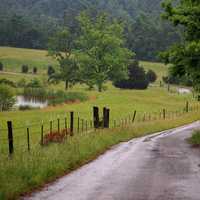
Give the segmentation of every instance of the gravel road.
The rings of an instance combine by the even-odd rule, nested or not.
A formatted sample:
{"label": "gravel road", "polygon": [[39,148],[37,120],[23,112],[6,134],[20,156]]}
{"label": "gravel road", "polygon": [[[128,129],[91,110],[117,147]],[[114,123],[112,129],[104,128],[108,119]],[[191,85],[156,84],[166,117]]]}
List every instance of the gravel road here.
{"label": "gravel road", "polygon": [[175,129],[154,134],[150,136],[132,140],[128,142],[117,145],[94,161],[86,165],[53,183],[47,186],[41,191],[32,194],[31,197],[26,197],[23,199],[32,200],[200,200],[200,150],[198,149],[190,148],[185,139],[189,137],[194,129],[200,128],[200,122],[195,122],[195,123]]}

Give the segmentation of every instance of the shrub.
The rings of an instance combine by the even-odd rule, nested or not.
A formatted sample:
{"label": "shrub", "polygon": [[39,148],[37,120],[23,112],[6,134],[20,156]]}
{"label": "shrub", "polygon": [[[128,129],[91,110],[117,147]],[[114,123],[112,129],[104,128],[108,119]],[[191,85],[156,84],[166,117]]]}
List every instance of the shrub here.
{"label": "shrub", "polygon": [[193,136],[188,139],[188,142],[194,146],[196,146],[200,147],[200,131],[198,130],[197,130],[191,135]]}
{"label": "shrub", "polygon": [[34,67],[33,70],[33,74],[37,74],[38,69],[36,68],[38,67]]}
{"label": "shrub", "polygon": [[41,88],[42,87],[42,83],[36,78],[35,78],[31,80],[30,81],[26,86],[26,87],[37,88]]}
{"label": "shrub", "polygon": [[47,91],[43,88],[36,88],[26,87],[26,89],[25,87],[22,95],[26,97],[34,97],[38,98],[45,99],[49,96],[47,96]]}
{"label": "shrub", "polygon": [[21,79],[17,82],[17,86],[22,88],[25,87],[26,87],[26,80],[23,78]]}
{"label": "shrub", "polygon": [[0,79],[0,84],[3,84],[8,85],[12,87],[16,87],[16,85],[13,81],[6,79]]}
{"label": "shrub", "polygon": [[28,73],[29,69],[28,65],[22,65],[21,72],[24,73]]}
{"label": "shrub", "polygon": [[19,108],[20,111],[33,110],[34,108],[34,110],[39,108],[32,107],[28,105],[20,105]]}
{"label": "shrub", "polygon": [[0,62],[0,71],[4,71],[3,70],[4,67],[2,62]]}
{"label": "shrub", "polygon": [[15,104],[15,100],[16,101],[14,96],[15,96],[13,89],[10,86],[6,85],[2,84],[1,86],[0,84],[0,111],[7,111]]}
{"label": "shrub", "polygon": [[55,73],[55,69],[50,65],[49,64],[47,72],[48,76],[50,76]]}
{"label": "shrub", "polygon": [[128,68],[129,72],[128,76],[130,77],[127,79],[125,79],[114,82],[114,85],[119,88],[126,89],[146,89],[148,87],[149,83],[149,82],[146,75],[145,70],[141,67],[139,65],[138,61],[133,61],[129,66]]}
{"label": "shrub", "polygon": [[149,70],[146,75],[149,82],[152,83],[156,81],[157,80],[157,76],[155,72],[153,70]]}

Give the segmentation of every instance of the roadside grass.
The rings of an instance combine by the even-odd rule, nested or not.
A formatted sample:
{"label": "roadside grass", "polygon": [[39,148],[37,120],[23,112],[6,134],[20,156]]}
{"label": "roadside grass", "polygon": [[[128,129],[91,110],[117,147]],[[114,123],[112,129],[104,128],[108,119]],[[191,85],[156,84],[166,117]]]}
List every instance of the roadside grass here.
{"label": "roadside grass", "polygon": [[62,176],[93,159],[104,152],[112,146],[121,142],[124,142],[134,138],[176,127],[199,120],[200,116],[200,112],[190,112],[192,113],[187,113],[175,119],[161,120],[134,124],[128,127],[105,130],[82,134],[77,134],[73,137],[68,139],[62,144],[56,144],[47,146],[42,148],[38,146],[32,147],[31,152],[15,153],[11,159],[4,155],[0,157],[0,199],[18,199],[20,194],[29,192],[34,189],[38,188],[46,183],[54,180],[58,177]]}
{"label": "roadside grass", "polygon": [[188,141],[192,146],[196,147],[200,147],[200,130],[196,130],[188,140]]}

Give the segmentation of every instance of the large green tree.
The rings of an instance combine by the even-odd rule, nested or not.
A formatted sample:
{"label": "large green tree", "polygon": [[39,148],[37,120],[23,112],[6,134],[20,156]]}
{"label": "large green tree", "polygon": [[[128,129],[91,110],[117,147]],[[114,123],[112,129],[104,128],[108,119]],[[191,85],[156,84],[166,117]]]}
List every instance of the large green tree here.
{"label": "large green tree", "polygon": [[73,49],[74,41],[73,37],[66,27],[65,29],[58,31],[54,36],[49,39],[49,55],[53,56],[58,62],[59,64],[59,71],[55,72],[56,73],[51,74],[49,80],[52,81],[64,81],[65,83],[65,89],[68,89],[69,85],[69,84],[73,84],[77,81],[79,72],[79,70],[76,59],[75,55],[73,53]]}
{"label": "large green tree", "polygon": [[200,0],[181,0],[177,3],[173,4],[173,0],[166,0],[163,4],[163,8],[165,9],[165,13],[163,15],[164,18],[172,22],[174,26],[180,26],[183,30],[183,41],[180,43],[173,46],[167,51],[161,54],[166,63],[170,63],[173,65],[170,69],[170,73],[174,76],[181,77],[185,76],[191,79],[193,83],[194,88],[198,91],[200,91]]}
{"label": "large green tree", "polygon": [[80,66],[81,73],[83,81],[91,87],[91,86],[95,84],[100,92],[101,92],[104,83],[109,80],[115,80],[127,74],[127,66],[131,57],[133,56],[133,53],[123,46],[125,43],[123,33],[124,32],[123,25],[114,20],[110,20],[110,19],[106,14],[102,14],[96,17],[95,21],[83,12],[78,19],[80,24],[81,30],[81,35],[77,41],[78,49],[78,55]]}

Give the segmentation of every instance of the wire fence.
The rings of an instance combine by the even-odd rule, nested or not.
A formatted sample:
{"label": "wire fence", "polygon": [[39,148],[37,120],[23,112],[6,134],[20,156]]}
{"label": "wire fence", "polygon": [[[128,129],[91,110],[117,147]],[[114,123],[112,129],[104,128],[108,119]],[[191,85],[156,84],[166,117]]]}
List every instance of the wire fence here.
{"label": "wire fence", "polygon": [[58,117],[55,119],[43,122],[31,124],[27,123],[17,127],[13,124],[12,120],[7,122],[7,128],[0,128],[0,155],[11,155],[18,152],[20,153],[29,152],[36,148],[38,149],[52,144],[53,143],[61,143],[71,138],[75,135],[89,134],[96,131],[95,130],[104,128],[111,129],[119,128],[120,127],[125,128],[130,126],[134,126],[134,124],[142,124],[148,122],[152,122],[162,120],[176,119],[181,116],[187,113],[199,111],[200,108],[198,104],[190,106],[188,101],[182,109],[172,111],[165,109],[160,110],[156,112],[139,112],[136,110],[127,114],[127,115],[121,118],[114,119],[110,119],[110,109],[104,108],[103,114],[103,118],[100,118],[97,107],[93,107],[93,118],[89,120],[84,118],[80,117],[79,113],[71,112],[63,117]]}

